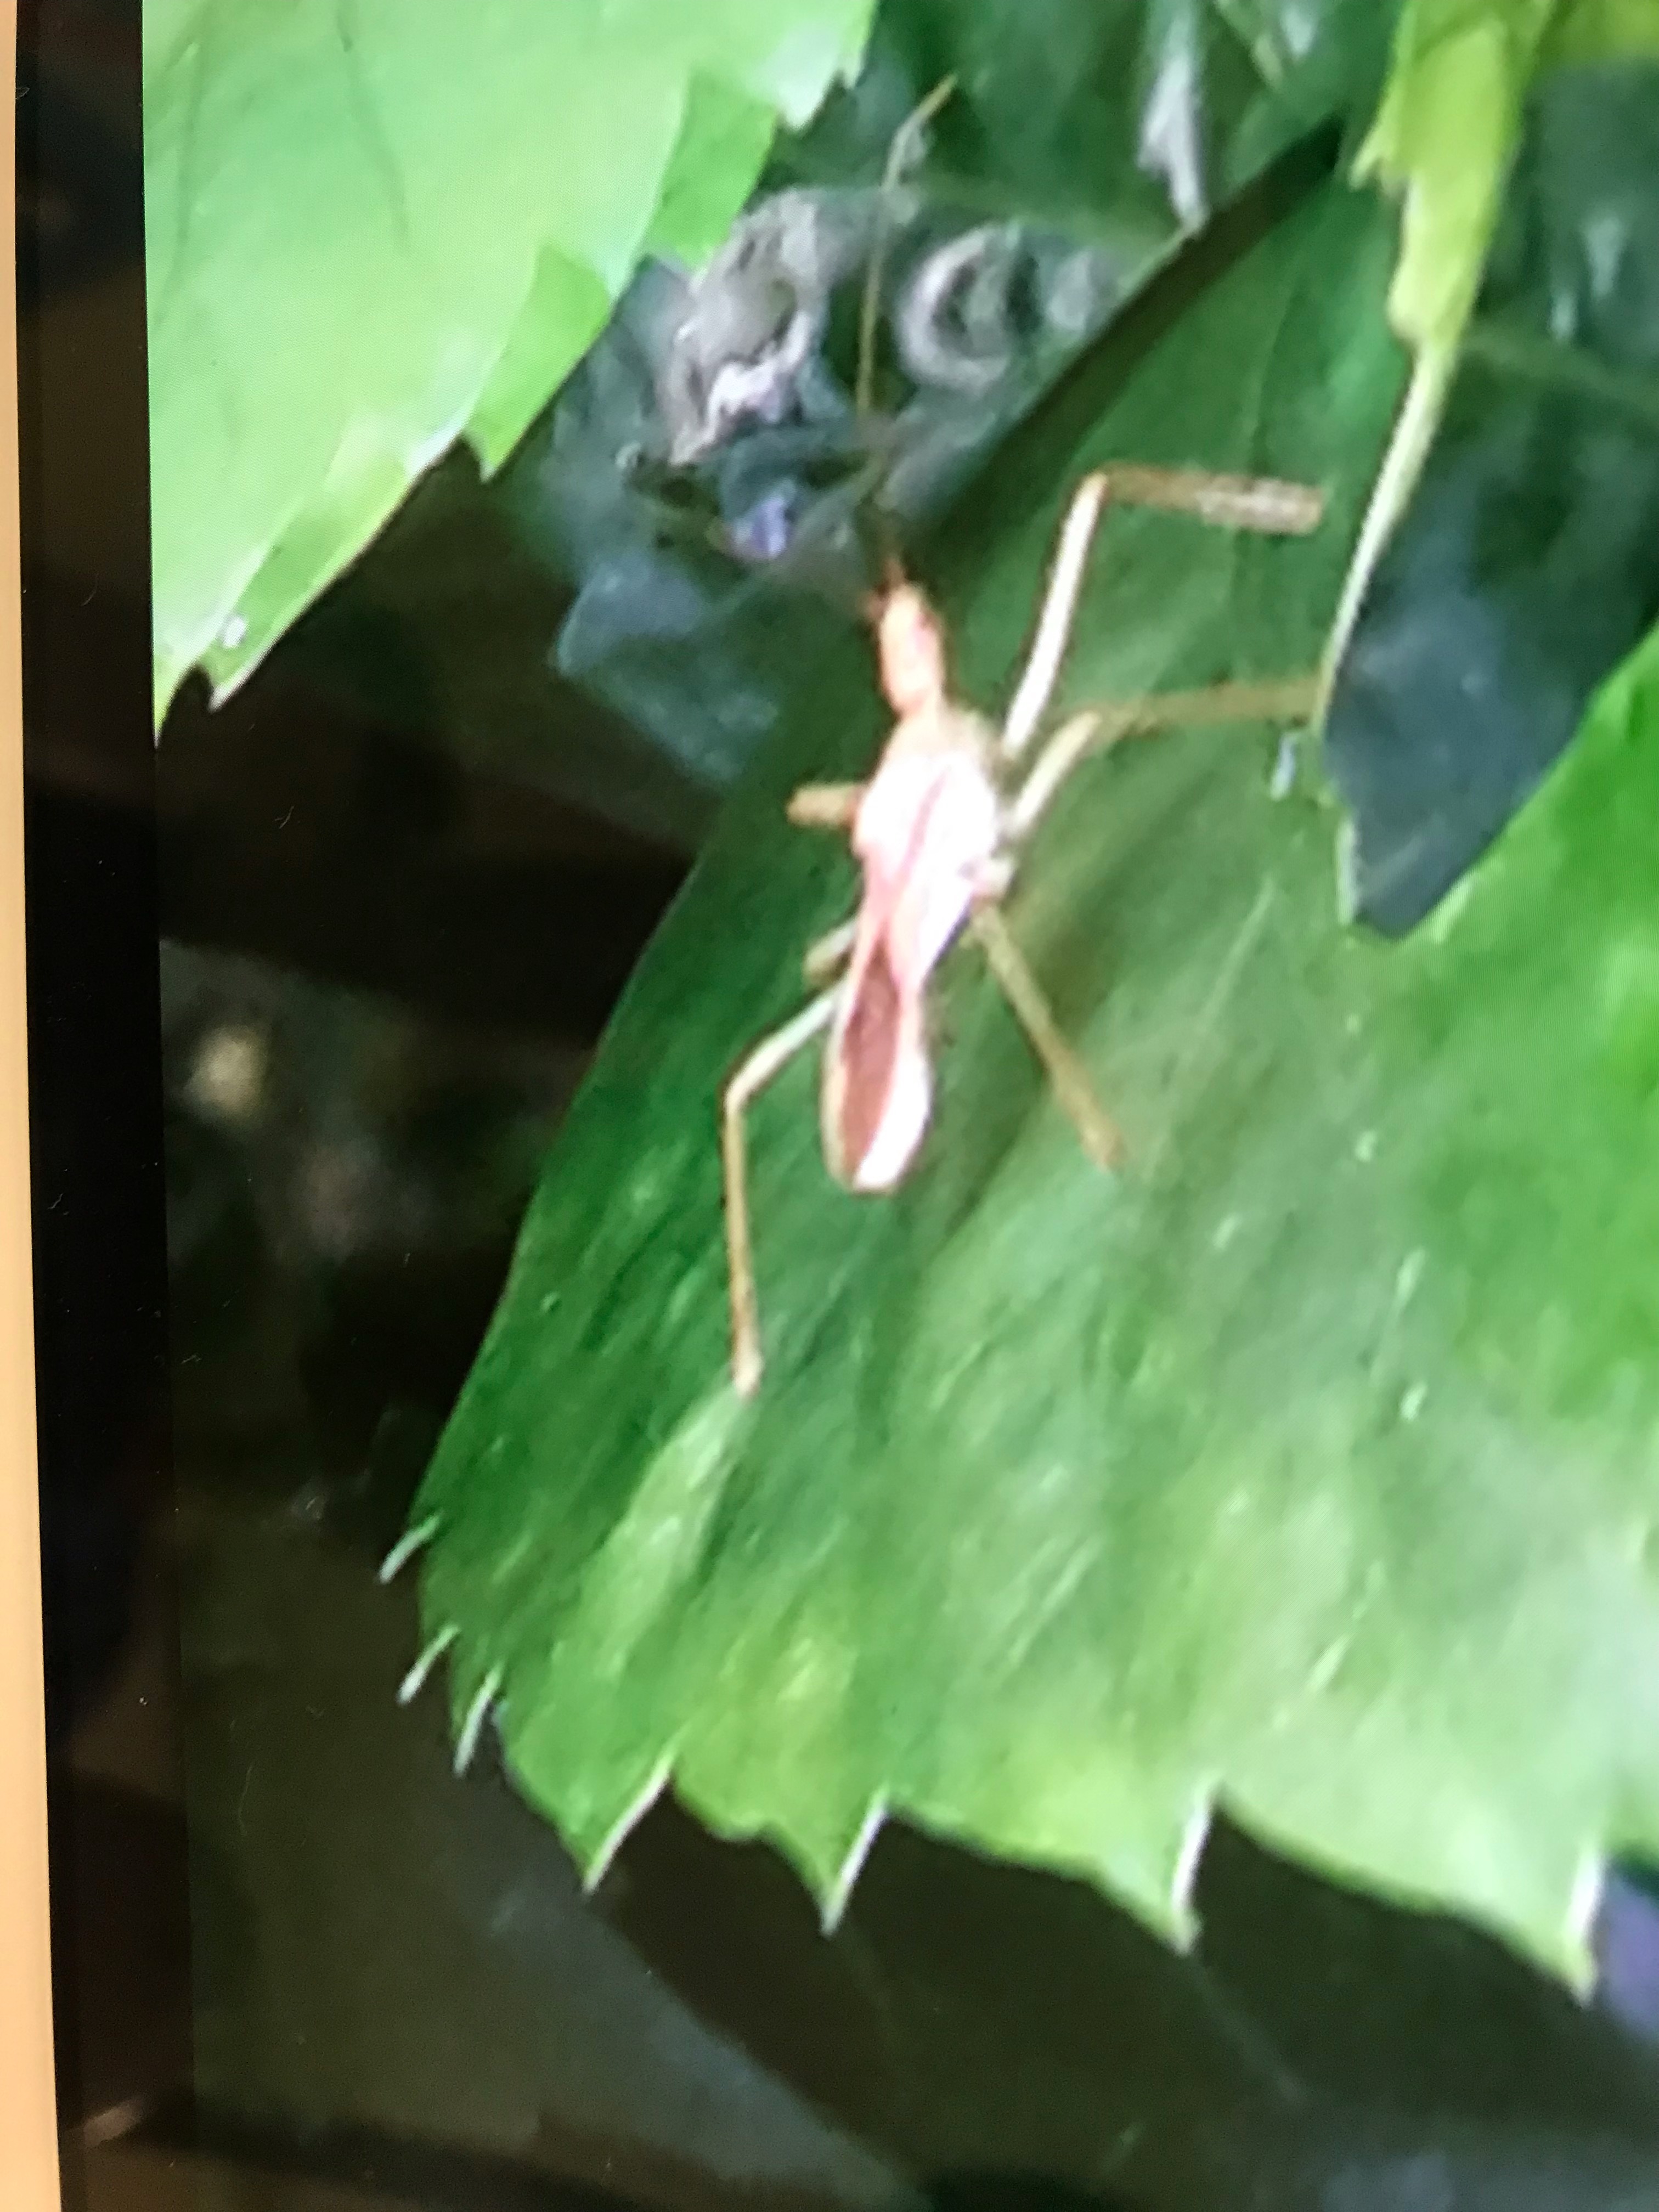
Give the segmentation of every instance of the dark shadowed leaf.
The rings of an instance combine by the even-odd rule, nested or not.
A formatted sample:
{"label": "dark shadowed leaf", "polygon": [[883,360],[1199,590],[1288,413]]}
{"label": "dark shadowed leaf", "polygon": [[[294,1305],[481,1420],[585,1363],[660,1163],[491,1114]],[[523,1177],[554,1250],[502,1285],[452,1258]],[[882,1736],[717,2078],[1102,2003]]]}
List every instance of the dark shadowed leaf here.
{"label": "dark shadowed leaf", "polygon": [[[1158,0],[891,0],[878,12],[863,71],[769,165],[763,191],[711,270],[692,285],[661,267],[642,270],[612,325],[501,479],[500,502],[535,556],[580,589],[559,642],[560,669],[651,736],[665,758],[710,791],[726,788],[775,727],[791,695],[773,679],[772,638],[781,592],[856,604],[880,562],[868,527],[872,488],[907,537],[939,517],[1067,367],[1183,248],[1310,135],[1358,137],[1381,88],[1393,7],[1374,0],[1323,0],[1322,6]],[[872,423],[854,412],[861,295],[878,238],[882,270]],[[954,83],[892,193],[880,187],[896,132],[947,77]],[[748,391],[748,413],[726,416],[734,383]]]}

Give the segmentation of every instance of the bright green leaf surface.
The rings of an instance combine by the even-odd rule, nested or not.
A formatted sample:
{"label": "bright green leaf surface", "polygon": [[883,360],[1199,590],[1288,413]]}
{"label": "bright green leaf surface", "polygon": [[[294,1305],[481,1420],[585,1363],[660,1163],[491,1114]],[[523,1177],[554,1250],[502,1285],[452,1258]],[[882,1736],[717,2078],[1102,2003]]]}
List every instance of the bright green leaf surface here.
{"label": "bright green leaf surface", "polygon": [[834,76],[856,63],[869,0],[726,0],[688,9],[668,0],[565,0],[553,7],[501,0],[461,9],[427,0],[173,0],[146,12],[145,115],[157,714],[198,660],[221,690],[235,684],[384,521],[413,477],[465,431],[497,462],[594,336],[646,245],[697,258],[717,243],[757,176],[772,113],[804,122]]}
{"label": "bright green leaf surface", "polygon": [[1567,0],[1559,7],[1545,46],[1544,59],[1552,67],[1659,53],[1659,0]]}
{"label": "bright green leaf surface", "polygon": [[1394,67],[1381,111],[1357,164],[1358,172],[1405,194],[1402,252],[1389,302],[1396,331],[1415,350],[1441,356],[1455,351],[1475,297],[1526,94],[1556,0],[1408,0],[1397,32]]}

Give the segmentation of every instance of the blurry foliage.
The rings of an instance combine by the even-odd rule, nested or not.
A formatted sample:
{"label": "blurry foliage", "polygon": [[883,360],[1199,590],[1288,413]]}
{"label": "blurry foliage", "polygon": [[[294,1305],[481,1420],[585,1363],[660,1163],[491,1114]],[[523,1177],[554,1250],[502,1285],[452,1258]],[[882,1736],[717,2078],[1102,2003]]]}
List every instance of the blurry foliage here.
{"label": "blurry foliage", "polygon": [[[1232,7],[1066,0],[892,0],[878,13],[865,70],[800,132],[781,135],[748,213],[701,273],[647,260],[599,340],[498,477],[482,484],[461,453],[419,487],[392,526],[278,650],[290,673],[430,734],[471,762],[512,769],[638,830],[694,848],[730,783],[780,725],[800,655],[827,621],[848,625],[886,550],[936,526],[1007,435],[1182,248],[1249,198],[1278,158],[1311,134],[1357,142],[1382,85],[1390,13],[1370,0]],[[859,316],[877,238],[883,245],[874,408],[861,419],[854,407]],[[886,195],[880,184],[906,117],[949,76],[956,86]]]}
{"label": "blurry foliage", "polygon": [[[727,1384],[714,1100],[755,1030],[788,1010],[798,952],[852,896],[846,860],[792,836],[778,810],[793,780],[859,770],[879,738],[866,659],[848,623],[805,616],[772,650],[787,708],[629,992],[529,1216],[508,1293],[415,1511],[436,1520],[422,1597],[428,1632],[454,1628],[453,1718],[493,1699],[511,1771],[595,1866],[667,1779],[718,1832],[774,1837],[834,1909],[885,1815],[1089,1873],[1166,1931],[1186,1927],[1195,1847],[1217,1796],[1255,1831],[1347,1877],[1472,1914],[1571,1978],[1585,1974],[1595,1883],[1614,1851],[1659,1851],[1650,1443],[1651,1077],[1659,1053],[1640,918],[1655,895],[1647,826],[1659,721],[1647,665],[1608,694],[1590,738],[1428,929],[1398,948],[1336,927],[1337,860],[1352,841],[1317,772],[1275,807],[1261,746],[1236,736],[1169,740],[1100,772],[1046,836],[1012,914],[1145,1164],[1114,1185],[1091,1177],[1006,1016],[964,956],[940,995],[945,1073],[936,1134],[913,1187],[878,1206],[846,1200],[821,1173],[805,1066],[761,1105],[753,1139],[763,1307],[774,1348],[760,1406],[741,1408]],[[1332,724],[1336,769],[1362,802],[1344,893],[1351,910],[1380,843],[1411,896],[1378,915],[1403,927],[1436,901],[1528,793],[1654,610],[1647,412],[1656,325],[1644,276],[1658,75],[1641,63],[1558,70],[1532,94],[1497,254],[1481,240],[1444,464],[1464,495],[1447,501],[1432,471],[1361,615]],[[1308,549],[1193,544],[1166,521],[1119,525],[1079,622],[1073,700],[1307,665],[1327,636],[1405,378],[1385,321],[1394,241],[1376,200],[1306,167],[1285,171],[1206,265],[1191,248],[1006,428],[932,551],[969,693],[992,702],[1024,634],[1054,514],[1081,468],[1115,453],[1310,475],[1334,495],[1328,529]],[[1389,744],[1415,713],[1450,774]],[[1573,433],[1530,477],[1565,405]]]}
{"label": "blurry foliage", "polygon": [[[234,684],[462,430],[496,465],[621,298],[601,337],[493,483],[457,453],[281,649],[314,678],[687,848],[740,786],[697,879],[635,984],[527,1225],[507,1299],[427,1486],[444,1523],[424,1592],[429,1626],[459,1626],[454,1713],[493,1680],[513,1771],[587,1858],[601,1860],[667,1770],[718,1828],[776,1835],[832,1898],[890,1808],[1006,1851],[1085,1868],[1166,1930],[1185,1923],[1194,1851],[1218,1792],[1262,1832],[1347,1875],[1475,1912],[1561,1971],[1584,1966],[1589,1885],[1610,1849],[1657,1846],[1653,1772],[1639,1754],[1654,1638],[1642,1377],[1652,995],[1637,913],[1650,889],[1622,780],[1650,778],[1656,719],[1645,665],[1470,884],[1401,949],[1336,930],[1334,848],[1347,911],[1402,932],[1437,906],[1538,784],[1659,605],[1653,11],[1639,0],[890,0],[859,80],[772,151],[758,195],[729,232],[781,108],[799,125],[857,41],[864,11],[819,0],[809,68],[784,82],[769,13],[734,4],[665,43],[636,0],[582,82],[603,153],[546,149],[557,26],[498,45],[422,7],[378,44],[314,4],[265,21],[179,0],[147,13],[160,705],[193,663]],[[761,1256],[775,1393],[751,1421],[726,1397],[713,1101],[757,1022],[789,1001],[798,948],[850,895],[844,860],[791,842],[776,807],[793,776],[862,765],[880,734],[856,600],[893,545],[944,587],[969,684],[990,699],[1021,641],[1051,517],[1079,466],[1113,453],[1316,475],[1334,506],[1315,550],[1197,545],[1152,523],[1114,534],[1073,681],[1116,690],[1308,664],[1341,638],[1326,754],[1346,823],[1312,759],[1277,810],[1255,739],[1182,740],[1113,767],[1079,798],[1015,911],[1131,1131],[1160,1130],[1146,1189],[1087,1186],[1017,1039],[964,969],[944,994],[950,1072],[937,1145],[914,1191],[854,1218],[816,1167],[804,1071],[763,1109]],[[417,1237],[420,1185],[386,1180],[343,1123],[264,1215],[252,1186],[212,1218],[221,1261],[283,1219]],[[437,1103],[410,1144],[479,1167],[452,1185],[459,1217],[501,1231],[527,1182],[536,1127]],[[235,1037],[191,1072],[174,1116],[185,1171],[224,1156]],[[948,73],[957,85],[889,191],[878,182],[902,118]],[[854,405],[858,313],[872,265],[881,270],[874,410]],[[587,171],[620,178],[617,205],[587,204]],[[239,136],[249,88],[270,143]]]}
{"label": "blurry foliage", "polygon": [[241,680],[307,603],[360,551],[429,463],[465,434],[488,467],[498,464],[597,331],[642,252],[697,259],[713,249],[755,180],[777,113],[803,122],[835,76],[856,66],[869,0],[733,0],[689,9],[660,0],[457,10],[440,0],[350,9],[325,0],[159,0],[143,10],[145,199],[149,317],[156,718],[198,661],[221,691]]}
{"label": "blurry foliage", "polygon": [[1412,926],[1446,892],[1569,744],[1602,678],[1643,639],[1659,606],[1659,61],[1561,68],[1534,92],[1479,295],[1452,366],[1438,432],[1407,515],[1381,562],[1339,675],[1325,737],[1334,781],[1356,817],[1348,897],[1370,921],[1395,932]]}
{"label": "blurry foliage", "polygon": [[1389,302],[1392,327],[1414,353],[1414,374],[1389,454],[1383,463],[1334,627],[1331,656],[1340,658],[1384,545],[1407,507],[1436,435],[1470,316],[1473,313],[1531,95],[1558,69],[1619,59],[1659,58],[1659,6],[1652,0],[1405,0],[1383,103],[1356,163],[1357,177],[1374,179],[1403,198],[1402,246]]}
{"label": "blurry foliage", "polygon": [[[990,456],[1151,280],[1310,133],[1358,129],[1380,85],[1389,15],[1369,1],[1333,0],[1322,8],[1099,5],[1097,0],[900,0],[878,12],[862,75],[774,155],[757,199],[710,265],[692,279],[650,267],[501,482],[525,542],[580,588],[558,640],[558,663],[708,784],[729,785],[793,705],[792,674],[814,622],[801,596],[850,619],[891,550],[916,544],[971,487]],[[879,283],[873,412],[855,410],[860,309],[872,269]],[[905,137],[907,118],[949,77],[955,86],[923,133]],[[904,158],[896,190],[882,185],[896,140]]]}

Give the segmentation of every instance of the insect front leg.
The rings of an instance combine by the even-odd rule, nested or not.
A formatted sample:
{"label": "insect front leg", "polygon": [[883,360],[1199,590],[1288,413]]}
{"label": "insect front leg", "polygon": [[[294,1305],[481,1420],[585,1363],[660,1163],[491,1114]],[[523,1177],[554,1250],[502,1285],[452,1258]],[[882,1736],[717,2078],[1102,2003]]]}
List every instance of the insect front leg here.
{"label": "insect front leg", "polygon": [[722,1153],[733,1383],[741,1396],[751,1397],[759,1386],[763,1365],[752,1255],[744,1117],[750,1103],[817,1036],[830,1026],[840,998],[838,984],[810,1002],[794,1018],[757,1043],[729,1079],[722,1097]]}
{"label": "insect front leg", "polygon": [[1324,495],[1316,488],[1281,480],[1133,465],[1112,465],[1085,477],[1074,495],[1061,532],[1032,647],[1005,722],[1000,748],[1006,758],[1018,758],[1033,738],[1054,690],[1073,622],[1091,540],[1109,501],[1184,514],[1218,527],[1266,535],[1306,535],[1317,526],[1324,512]]}
{"label": "insect front leg", "polygon": [[1106,474],[1098,471],[1086,477],[1075,493],[1062,527],[1048,586],[1042,605],[1032,647],[1003,726],[1000,749],[1006,759],[1018,758],[1030,743],[1048,704],[1072,629],[1089,550],[1102,514],[1109,487]]}
{"label": "insect front leg", "polygon": [[799,787],[787,802],[786,811],[788,820],[796,826],[843,830],[852,828],[866,787],[861,784],[816,784]]}
{"label": "insect front leg", "polygon": [[1028,835],[1071,772],[1089,752],[1111,744],[1123,733],[1123,715],[1131,710],[1109,710],[1105,714],[1091,708],[1071,718],[1048,739],[1030,772],[1006,805],[1005,832],[1010,842],[1017,843]]}
{"label": "insect front leg", "polygon": [[828,983],[845,963],[852,951],[857,937],[858,918],[855,915],[815,940],[803,957],[804,977],[809,988],[817,988]]}
{"label": "insect front leg", "polygon": [[1029,969],[996,905],[985,903],[973,910],[969,926],[1008,1003],[1020,1022],[1090,1159],[1103,1169],[1113,1170],[1121,1164],[1125,1149],[1120,1130],[1098,1102],[1080,1060],[1065,1039],[1041,989]]}
{"label": "insect front leg", "polygon": [[1102,471],[1108,497],[1119,503],[1186,515],[1217,527],[1265,535],[1307,535],[1318,526],[1324,513],[1324,495],[1316,488],[1281,479],[1130,464],[1113,464]]}

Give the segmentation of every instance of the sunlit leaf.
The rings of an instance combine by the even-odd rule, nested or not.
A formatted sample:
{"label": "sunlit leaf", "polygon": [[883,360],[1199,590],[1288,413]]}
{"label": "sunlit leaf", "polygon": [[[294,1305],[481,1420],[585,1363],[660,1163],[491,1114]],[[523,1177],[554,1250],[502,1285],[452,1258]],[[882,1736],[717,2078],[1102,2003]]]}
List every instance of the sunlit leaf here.
{"label": "sunlit leaf", "polygon": [[1608,59],[1659,54],[1659,0],[1561,0],[1545,43],[1544,59],[1551,65],[1566,66]]}
{"label": "sunlit leaf", "polygon": [[241,679],[299,611],[362,548],[419,473],[459,435],[470,434],[487,465],[499,461],[598,331],[642,250],[668,246],[694,258],[713,249],[754,182],[772,114],[804,123],[834,77],[856,64],[869,0],[726,0],[688,9],[666,0],[455,8],[422,0],[173,0],[145,14],[145,128],[157,719],[186,671],[200,661],[221,691]]}

